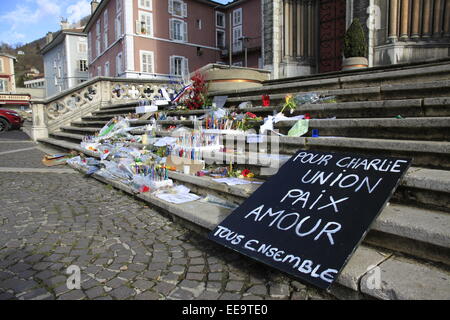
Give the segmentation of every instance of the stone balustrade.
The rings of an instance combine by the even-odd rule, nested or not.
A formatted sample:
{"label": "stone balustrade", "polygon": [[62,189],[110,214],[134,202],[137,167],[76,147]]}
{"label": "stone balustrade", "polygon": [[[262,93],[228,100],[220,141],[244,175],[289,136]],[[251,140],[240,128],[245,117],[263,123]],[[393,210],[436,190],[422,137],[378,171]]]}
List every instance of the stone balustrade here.
{"label": "stone balustrade", "polygon": [[67,125],[82,118],[103,107],[113,104],[136,102],[140,100],[151,100],[161,98],[160,88],[166,88],[169,94],[173,94],[182,87],[180,84],[162,80],[134,79],[97,77],[93,79],[61,93],[43,100],[31,100],[31,106],[33,113],[33,122],[31,133],[33,139],[47,138],[49,133],[56,131],[62,126]]}

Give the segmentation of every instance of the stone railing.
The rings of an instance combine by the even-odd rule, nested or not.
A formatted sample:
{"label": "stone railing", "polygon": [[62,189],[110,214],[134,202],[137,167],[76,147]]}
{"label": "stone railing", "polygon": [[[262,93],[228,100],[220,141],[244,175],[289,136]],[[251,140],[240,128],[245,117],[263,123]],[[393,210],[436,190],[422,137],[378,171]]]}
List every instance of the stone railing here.
{"label": "stone railing", "polygon": [[41,138],[47,138],[49,133],[56,131],[62,126],[67,125],[82,118],[103,107],[116,104],[124,104],[141,100],[149,100],[161,98],[160,88],[166,88],[169,94],[173,93],[181,88],[181,85],[162,80],[131,79],[121,78],[112,78],[98,77],[44,100],[32,100],[31,105],[33,113],[33,124],[31,132],[32,137],[35,141]]}

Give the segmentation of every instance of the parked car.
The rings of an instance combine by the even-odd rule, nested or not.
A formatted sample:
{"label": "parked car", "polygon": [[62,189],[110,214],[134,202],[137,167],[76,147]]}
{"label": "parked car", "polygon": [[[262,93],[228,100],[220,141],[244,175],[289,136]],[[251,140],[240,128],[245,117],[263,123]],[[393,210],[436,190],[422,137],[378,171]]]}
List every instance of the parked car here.
{"label": "parked car", "polygon": [[22,127],[24,120],[19,114],[17,111],[6,109],[0,109],[0,132],[4,132],[9,130],[12,129],[19,129]]}

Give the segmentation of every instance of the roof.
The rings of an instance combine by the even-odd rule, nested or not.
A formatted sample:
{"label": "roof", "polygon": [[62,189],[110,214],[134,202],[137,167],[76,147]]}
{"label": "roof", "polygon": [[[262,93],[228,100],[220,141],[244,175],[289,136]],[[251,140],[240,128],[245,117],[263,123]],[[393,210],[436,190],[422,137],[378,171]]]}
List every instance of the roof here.
{"label": "roof", "polygon": [[16,61],[17,61],[17,58],[16,57],[6,53],[1,53],[0,51],[0,56],[3,56],[8,57]]}
{"label": "roof", "polygon": [[52,41],[41,49],[41,54],[45,54],[63,41],[66,35],[71,35],[82,36],[86,37],[86,34],[84,33],[82,28],[75,28],[71,29],[67,29],[61,30],[57,32]]}

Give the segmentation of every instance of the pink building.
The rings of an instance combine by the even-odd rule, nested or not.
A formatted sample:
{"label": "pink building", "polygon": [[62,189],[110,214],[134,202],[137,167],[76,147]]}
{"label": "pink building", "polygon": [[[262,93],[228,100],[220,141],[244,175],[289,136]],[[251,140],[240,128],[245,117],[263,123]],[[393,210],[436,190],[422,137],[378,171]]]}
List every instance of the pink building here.
{"label": "pink building", "polygon": [[89,77],[108,76],[134,78],[167,78],[183,76],[209,63],[229,63],[230,59],[229,48],[232,48],[232,64],[257,68],[262,66],[261,40],[262,34],[261,0],[241,0],[225,5],[206,0],[104,0],[99,3],[91,2],[93,13],[84,30],[88,37]]}

